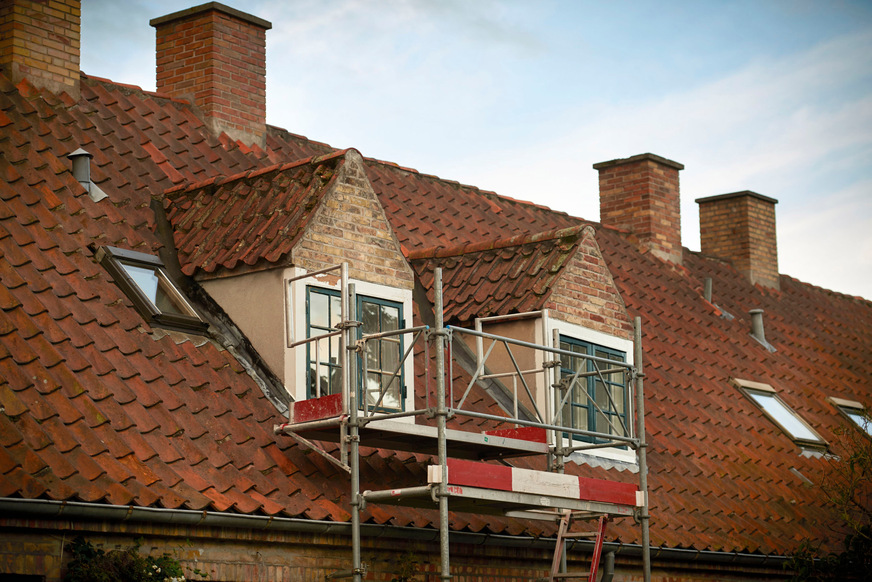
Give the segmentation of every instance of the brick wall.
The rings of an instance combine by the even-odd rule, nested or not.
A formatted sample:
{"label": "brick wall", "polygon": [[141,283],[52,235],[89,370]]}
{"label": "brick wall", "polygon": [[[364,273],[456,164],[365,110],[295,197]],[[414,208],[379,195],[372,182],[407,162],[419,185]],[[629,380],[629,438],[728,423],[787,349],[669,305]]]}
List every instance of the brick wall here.
{"label": "brick wall", "polygon": [[610,272],[595,239],[595,230],[591,227],[586,227],[579,242],[579,249],[567,266],[564,273],[546,305],[565,321],[621,338],[632,339],[632,323],[619,292],[616,288]]}
{"label": "brick wall", "polygon": [[404,289],[412,289],[414,281],[412,271],[401,252],[400,246],[391,229],[382,207],[368,181],[361,156],[356,151],[349,151],[339,173],[334,190],[327,195],[321,207],[311,220],[306,232],[291,254],[293,263],[310,271],[322,269],[345,261],[349,261],[349,274],[351,278]]}
{"label": "brick wall", "polygon": [[735,268],[746,276],[752,283],[775,289],[780,289],[777,254],[777,241],[775,219],[775,206],[777,200],[749,191],[733,193],[697,199],[700,215],[701,253],[730,260]]}
{"label": "brick wall", "polygon": [[79,99],[80,67],[80,2],[76,0],[4,0],[0,5],[0,66],[13,82],[17,83],[25,78],[34,85],[58,93],[65,92],[75,99]]}
{"label": "brick wall", "polygon": [[[157,556],[166,553],[178,560],[186,570],[188,580],[204,579],[192,572],[195,568],[207,574],[206,580],[225,582],[323,582],[328,574],[351,567],[351,552],[349,536],[225,528],[215,529],[202,527],[128,523],[22,520],[5,519],[0,525],[0,574],[20,574],[45,576],[45,582],[60,582],[70,556],[68,546],[76,536],[81,535],[95,546],[106,551],[141,544],[140,553]],[[453,582],[527,582],[545,578],[554,549],[546,543],[536,547],[474,543],[452,543],[450,561]],[[397,579],[404,566],[410,566],[416,581],[436,582],[440,579],[438,542],[395,537],[371,537],[363,535],[361,558],[368,568],[367,580],[386,582]],[[713,564],[698,560],[661,560],[654,557],[652,567],[652,580],[658,582],[680,582],[776,580],[789,578],[777,560],[757,567],[734,564]],[[615,582],[642,582],[640,558],[619,552],[616,558]],[[590,552],[573,548],[569,552],[569,571],[585,570],[589,564]]]}
{"label": "brick wall", "polygon": [[150,24],[156,28],[157,48],[157,91],[191,100],[202,112],[215,135],[224,132],[233,139],[264,146],[266,133],[265,32],[272,27],[269,22],[221,5],[211,3],[152,20]]}
{"label": "brick wall", "polygon": [[629,232],[636,243],[666,260],[681,264],[682,258],[680,212],[679,171],[685,167],[681,164],[649,153],[595,164],[593,168],[599,170],[600,204],[600,219],[603,225],[612,226]]}

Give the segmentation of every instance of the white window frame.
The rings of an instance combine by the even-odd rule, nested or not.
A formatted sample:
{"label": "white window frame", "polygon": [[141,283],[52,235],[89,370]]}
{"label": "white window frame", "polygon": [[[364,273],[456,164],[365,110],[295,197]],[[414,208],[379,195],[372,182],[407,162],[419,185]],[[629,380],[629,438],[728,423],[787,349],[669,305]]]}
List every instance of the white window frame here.
{"label": "white window frame", "polygon": [[[306,350],[304,345],[293,348],[287,347],[295,342],[306,338],[306,287],[314,287],[341,292],[341,284],[339,280],[338,272],[318,275],[297,279],[308,272],[304,269],[299,267],[287,268],[283,276],[283,283],[285,328],[285,369],[286,387],[293,398],[298,401],[307,400],[306,363]],[[354,279],[348,280],[355,285],[355,294],[371,297],[402,304],[406,327],[411,327],[413,308],[412,289],[402,289]],[[403,402],[404,410],[414,410],[414,358],[410,355],[404,362],[403,372],[406,386],[406,393]],[[414,422],[414,418],[408,417],[395,420],[410,422]],[[404,338],[406,348],[413,337],[408,336]]]}
{"label": "white window frame", "polygon": [[[632,340],[621,338],[552,317],[550,310],[544,310],[543,317],[544,336],[550,346],[555,329],[560,335],[570,337],[576,340],[608,348],[625,353],[626,363],[634,366],[634,345]],[[631,448],[606,447],[571,453],[567,460],[579,463],[586,463],[591,456],[636,465],[638,461],[635,451]],[[635,386],[629,386],[628,427],[632,435],[636,432],[635,419]],[[569,438],[563,438],[563,445],[567,447],[575,446],[580,443]],[[538,364],[544,364],[544,358]]]}

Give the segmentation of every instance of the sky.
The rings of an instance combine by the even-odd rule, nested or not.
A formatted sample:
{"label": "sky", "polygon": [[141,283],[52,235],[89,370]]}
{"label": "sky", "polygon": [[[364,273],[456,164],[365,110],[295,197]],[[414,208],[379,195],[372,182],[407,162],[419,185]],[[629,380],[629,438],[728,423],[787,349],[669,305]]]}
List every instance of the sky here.
{"label": "sky", "polygon": [[[223,0],[225,4],[273,23],[267,34],[267,122],[338,148],[354,147],[364,155],[550,207],[589,220],[600,220],[595,163],[650,152],[684,164],[681,179],[682,243],[691,250],[700,249],[697,198],[745,190],[776,198],[779,272],[831,290],[872,299],[872,2],[831,0],[659,0],[655,1],[515,0]],[[148,20],[200,4],[203,0],[83,0],[81,66],[85,73],[155,90],[155,33]]]}

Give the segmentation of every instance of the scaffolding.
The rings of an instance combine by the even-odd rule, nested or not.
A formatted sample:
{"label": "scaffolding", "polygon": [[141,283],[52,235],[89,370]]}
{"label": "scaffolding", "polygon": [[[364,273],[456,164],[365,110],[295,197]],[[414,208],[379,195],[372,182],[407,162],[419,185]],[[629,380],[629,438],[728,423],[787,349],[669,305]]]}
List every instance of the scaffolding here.
{"label": "scaffolding", "polygon": [[[340,320],[330,332],[291,343],[292,348],[315,342],[338,335],[341,388],[336,394],[322,394],[317,352],[313,398],[292,403],[287,422],[275,427],[276,434],[288,436],[324,457],[350,475],[352,569],[332,573],[327,579],[350,578],[358,582],[367,574],[361,559],[361,513],[369,503],[439,509],[440,580],[451,581],[449,551],[449,505],[454,511],[553,521],[559,525],[553,561],[549,579],[595,579],[606,525],[610,519],[631,517],[640,523],[644,581],[650,582],[647,477],[640,317],[634,319],[633,364],[561,349],[559,332],[554,330],[551,347],[484,332],[478,320],[475,330],[443,325],[442,269],[434,271],[435,324],[364,334],[350,309],[357,303],[355,285],[349,282],[347,263],[302,275],[294,280],[340,271]],[[436,463],[428,467],[426,483],[405,488],[379,491],[360,491],[360,445],[435,455]],[[606,377],[623,377],[621,398],[631,412],[616,422],[604,413],[599,403],[583,389],[591,407],[607,421],[609,433],[583,429],[565,422],[573,385],[592,377],[606,386]],[[611,482],[564,474],[565,459],[576,452],[607,447],[622,447],[633,450],[638,468],[638,484]],[[431,399],[430,370],[426,371],[425,408],[385,413],[382,402],[390,389],[401,382],[403,366],[421,340],[424,344],[424,363],[429,368],[432,351],[435,355],[435,397]],[[395,337],[411,337],[386,386],[381,386],[374,402],[360,397],[358,370],[366,370],[367,355],[375,342]],[[505,416],[464,407],[474,387],[484,381],[498,381],[512,378],[511,398],[501,406]],[[453,379],[453,345],[461,335],[476,340],[475,369],[459,397],[446,377]],[[596,539],[589,572],[566,573],[566,540],[590,536]],[[464,416],[506,427],[476,432],[448,428],[448,420]],[[502,345],[513,367],[509,372],[491,373],[486,364],[497,345]],[[547,472],[512,467],[505,459],[543,455],[547,457]],[[538,351],[543,357],[539,368],[522,370],[512,348]],[[551,391],[541,412],[527,378],[538,374]],[[569,531],[573,520],[598,520],[595,534]],[[561,358],[578,358],[586,363],[570,375],[561,372]],[[339,443],[339,460],[312,441]],[[612,390],[605,390],[609,409],[616,409]],[[435,419],[435,426],[414,423],[416,417]],[[574,444],[576,435],[594,441]],[[482,463],[498,459],[502,464]]]}

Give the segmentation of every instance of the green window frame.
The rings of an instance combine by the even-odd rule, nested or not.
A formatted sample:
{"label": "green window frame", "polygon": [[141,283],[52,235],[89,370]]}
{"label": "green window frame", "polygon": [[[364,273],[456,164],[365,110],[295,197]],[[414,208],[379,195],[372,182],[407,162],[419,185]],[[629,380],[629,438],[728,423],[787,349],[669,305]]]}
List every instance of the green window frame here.
{"label": "green window frame", "polygon": [[[622,371],[609,373],[596,374],[576,379],[562,414],[563,426],[618,436],[629,436],[622,427],[630,429],[629,416],[630,403],[626,393],[626,374]],[[604,364],[580,356],[591,356],[626,363],[626,352],[561,335],[560,340],[560,349],[581,354],[578,358],[561,354],[561,378],[570,378],[577,372],[580,366],[585,366],[584,372],[596,372],[598,365],[600,370],[604,369]],[[573,439],[585,442],[599,443],[610,442],[605,438],[583,435],[573,435]]]}
{"label": "green window frame", "polygon": [[[403,411],[406,392],[404,370],[400,368],[399,378],[391,383],[391,379],[400,362],[403,352],[403,339],[400,334],[367,342],[366,358],[358,372],[358,400],[369,408],[377,406],[380,389],[390,386],[377,410],[383,412]],[[321,375],[321,395],[341,393],[341,370],[339,362],[339,335],[334,335],[307,344],[307,398],[316,397],[316,373]],[[358,328],[358,336],[396,330],[404,328],[403,307],[401,303],[368,296],[357,295],[355,317],[362,323]],[[306,317],[307,339],[336,331],[341,315],[341,294],[335,290],[309,286],[306,295]],[[317,343],[317,364],[315,343]]]}

